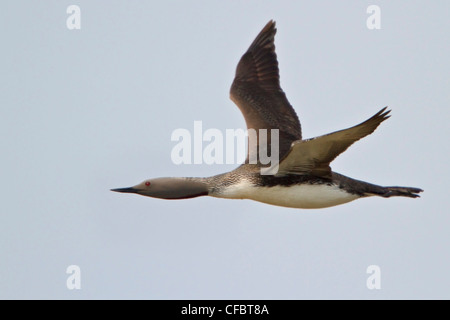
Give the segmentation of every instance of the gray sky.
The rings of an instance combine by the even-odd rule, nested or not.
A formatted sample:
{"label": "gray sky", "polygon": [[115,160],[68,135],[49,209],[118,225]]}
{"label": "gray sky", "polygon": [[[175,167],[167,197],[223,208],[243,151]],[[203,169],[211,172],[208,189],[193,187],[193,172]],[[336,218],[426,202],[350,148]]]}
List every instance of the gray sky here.
{"label": "gray sky", "polygon": [[[337,1],[133,1],[11,1],[3,3],[0,13],[1,64],[0,127],[1,168],[0,263],[0,298],[40,298],[257,299],[354,298],[369,299],[450,298],[449,253],[448,166],[450,45],[448,41],[450,1],[354,1],[345,5]],[[277,21],[276,43],[282,86],[300,118],[305,139],[358,124],[388,104],[393,114],[375,133],[357,143],[331,164],[335,171],[376,184],[416,186],[425,189],[422,198],[363,199],[329,209],[309,210],[281,208],[246,200],[227,200],[204,197],[185,201],[169,201],[109,192],[110,188],[132,186],[147,178],[165,176],[209,176],[231,170],[238,165],[174,165],[170,157],[172,132],[178,128],[192,129],[195,120],[202,120],[204,128],[233,129],[246,127],[243,117],[228,96],[236,64],[259,31],[271,18]],[[81,30],[66,29],[66,8],[73,3],[81,7]],[[77,264],[81,269],[81,290],[66,289],[66,267]],[[373,3],[381,7],[381,31],[366,28],[367,7]],[[381,290],[369,290],[366,286],[368,265],[381,267]]]}

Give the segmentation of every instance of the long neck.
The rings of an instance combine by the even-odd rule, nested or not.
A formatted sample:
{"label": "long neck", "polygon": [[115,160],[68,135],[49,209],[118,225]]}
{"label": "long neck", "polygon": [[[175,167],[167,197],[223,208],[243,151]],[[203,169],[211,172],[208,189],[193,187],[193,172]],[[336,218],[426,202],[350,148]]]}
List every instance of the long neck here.
{"label": "long neck", "polygon": [[160,190],[158,190],[158,195],[155,196],[166,199],[185,199],[208,195],[209,191],[208,182],[208,178],[166,178],[168,183],[167,187]]}
{"label": "long neck", "polygon": [[[162,178],[157,178],[159,187],[150,191],[151,194],[144,194],[149,196],[166,199],[185,199],[208,195],[215,196],[222,193],[223,189],[240,181],[244,175],[243,175],[241,171],[248,173],[249,169],[249,165],[245,165],[240,167],[233,171],[205,178],[195,177],[184,177]],[[254,168],[259,174],[259,167]]]}

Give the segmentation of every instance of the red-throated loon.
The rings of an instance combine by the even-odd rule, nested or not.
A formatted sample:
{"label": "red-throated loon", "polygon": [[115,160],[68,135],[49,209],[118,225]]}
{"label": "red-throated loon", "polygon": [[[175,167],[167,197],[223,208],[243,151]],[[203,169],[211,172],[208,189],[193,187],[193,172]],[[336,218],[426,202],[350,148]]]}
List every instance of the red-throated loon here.
{"label": "red-throated loon", "polygon": [[[353,127],[310,139],[302,140],[300,121],[280,86],[278,64],[275,51],[274,38],[276,30],[274,21],[269,21],[256,38],[238,63],[235,78],[230,89],[230,96],[242,112],[249,130],[272,129],[279,129],[279,165],[273,174],[261,174],[262,162],[254,163],[248,160],[257,158],[259,144],[256,149],[249,148],[246,162],[233,171],[207,178],[159,178],[147,180],[133,187],[115,189],[111,191],[133,193],[156,198],[169,199],[184,199],[207,195],[220,198],[241,199],[249,199],[279,206],[298,208],[325,208],[345,203],[360,198],[372,196],[388,197],[397,196],[416,198],[422,190],[418,188],[393,186],[385,187],[353,179],[331,171],[330,163],[356,141],[372,133],[380,123],[390,117],[385,107],[369,119]],[[268,137],[267,142],[269,147],[272,142]]]}

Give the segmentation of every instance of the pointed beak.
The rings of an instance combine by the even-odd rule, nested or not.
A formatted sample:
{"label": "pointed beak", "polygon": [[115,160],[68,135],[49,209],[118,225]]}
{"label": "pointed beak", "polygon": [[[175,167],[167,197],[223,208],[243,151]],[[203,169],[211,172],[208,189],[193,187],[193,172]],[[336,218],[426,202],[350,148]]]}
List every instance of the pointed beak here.
{"label": "pointed beak", "polygon": [[138,193],[138,189],[136,189],[132,187],[127,187],[129,188],[121,188],[111,189],[111,191],[125,193]]}

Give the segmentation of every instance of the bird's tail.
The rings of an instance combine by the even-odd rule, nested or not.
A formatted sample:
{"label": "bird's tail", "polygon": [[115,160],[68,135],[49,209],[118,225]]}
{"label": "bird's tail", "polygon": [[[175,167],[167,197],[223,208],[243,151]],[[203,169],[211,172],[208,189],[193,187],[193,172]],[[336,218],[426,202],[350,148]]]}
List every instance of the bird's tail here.
{"label": "bird's tail", "polygon": [[383,188],[385,192],[384,193],[380,193],[379,195],[386,198],[394,196],[399,196],[415,198],[419,197],[421,197],[417,194],[424,191],[423,190],[419,188],[409,187],[403,187],[394,186],[390,187],[385,187]]}

